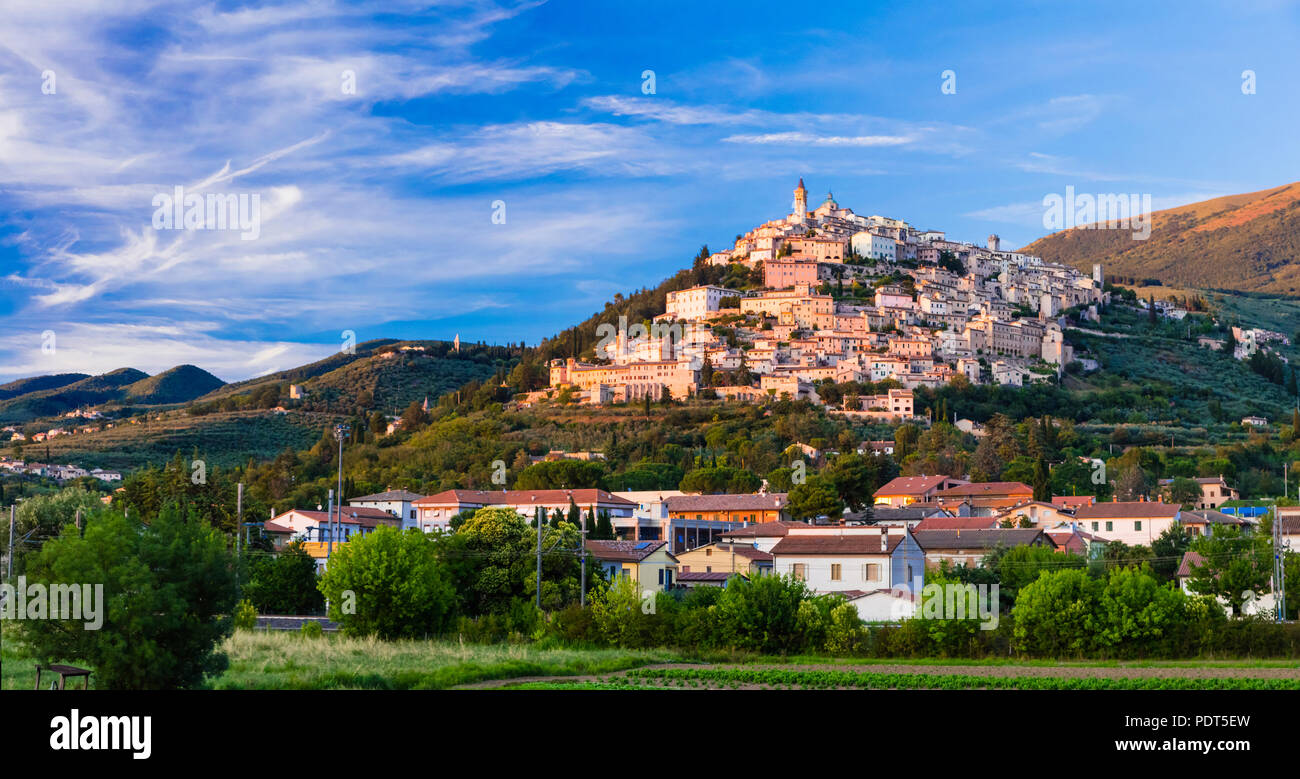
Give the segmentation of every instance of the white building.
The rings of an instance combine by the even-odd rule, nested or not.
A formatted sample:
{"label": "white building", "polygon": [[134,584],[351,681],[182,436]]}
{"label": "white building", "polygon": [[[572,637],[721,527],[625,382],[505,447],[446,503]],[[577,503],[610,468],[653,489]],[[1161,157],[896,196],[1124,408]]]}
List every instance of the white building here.
{"label": "white building", "polygon": [[694,320],[704,319],[708,313],[718,311],[722,300],[729,297],[738,297],[742,294],[738,291],[710,285],[705,285],[667,293],[666,313],[675,319]]}
{"label": "white building", "polygon": [[895,239],[866,231],[862,231],[853,235],[851,239],[851,246],[856,255],[876,260],[891,262],[895,261],[897,244]]}

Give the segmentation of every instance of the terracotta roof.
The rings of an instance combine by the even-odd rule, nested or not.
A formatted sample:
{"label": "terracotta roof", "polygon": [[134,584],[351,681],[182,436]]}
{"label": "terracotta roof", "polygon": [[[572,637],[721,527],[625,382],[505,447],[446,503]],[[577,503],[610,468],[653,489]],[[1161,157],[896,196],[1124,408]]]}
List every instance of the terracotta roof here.
{"label": "terracotta roof", "polygon": [[1181,508],[1179,504],[1138,501],[1134,502],[1110,502],[1079,506],[1075,515],[1078,520],[1126,518],[1156,518],[1167,517],[1172,518],[1178,515]]}
{"label": "terracotta roof", "polygon": [[923,550],[992,549],[1000,546],[1011,547],[1031,544],[1044,536],[1043,531],[1039,529],[1001,528],[988,528],[965,530],[939,530],[917,531],[912,533]]}
{"label": "terracotta roof", "polygon": [[998,527],[999,519],[992,517],[931,517],[923,520],[915,526],[914,531],[943,530],[966,530],[971,529],[994,528]]}
{"label": "terracotta roof", "polygon": [[279,534],[291,534],[295,532],[292,528],[280,525],[273,521],[269,521],[263,524],[263,530],[268,533]]}
{"label": "terracotta roof", "polygon": [[1058,506],[1066,508],[1074,507],[1091,504],[1095,502],[1095,496],[1088,495],[1082,496],[1058,496],[1054,495],[1051,499],[1051,503]]}
{"label": "terracotta roof", "polygon": [[842,535],[818,534],[802,534],[788,535],[771,550],[774,557],[785,555],[861,555],[878,556],[891,554],[904,536],[900,533],[886,536],[886,544],[884,550],[881,545],[881,534],[855,532]]}
{"label": "terracotta roof", "polygon": [[556,505],[567,504],[571,498],[579,507],[598,504],[626,506],[635,507],[636,503],[614,495],[604,490],[596,489],[509,490],[491,491],[452,489],[416,500],[415,505],[426,506],[463,505],[490,506],[523,505],[535,504],[542,505]]}
{"label": "terracotta roof", "polygon": [[358,502],[367,501],[371,502],[390,501],[415,501],[420,499],[425,496],[409,491],[398,489],[349,499],[349,502]]}
{"label": "terracotta roof", "polygon": [[296,509],[281,515],[275,519],[280,520],[289,513],[296,513],[321,524],[326,524],[330,522],[332,517],[333,521],[348,525],[354,524],[364,527],[374,527],[381,521],[395,522],[401,520],[395,515],[377,508],[348,506],[342,508],[341,515],[337,507],[333,513],[325,510],[306,510]]}
{"label": "terracotta roof", "polygon": [[964,497],[995,496],[1033,494],[1033,488],[1020,482],[979,482],[949,488],[938,492],[936,497]]}
{"label": "terracotta roof", "polygon": [[790,527],[807,527],[807,523],[782,521],[755,523],[744,527],[723,531],[719,534],[724,538],[769,537],[775,537],[786,536]]}
{"label": "terracotta roof", "polygon": [[684,495],[668,497],[664,502],[669,512],[743,511],[752,510],[775,510],[784,509],[787,504],[787,493],[771,493],[765,494]]}
{"label": "terracotta roof", "polygon": [[1205,565],[1205,560],[1201,555],[1196,552],[1188,550],[1184,553],[1178,569],[1176,573],[1176,577],[1188,577],[1192,575],[1192,568]]}
{"label": "terracotta roof", "polygon": [[937,488],[945,482],[954,477],[939,475],[934,476],[901,476],[892,480],[877,490],[873,495],[878,497],[883,496],[901,495],[908,496],[919,496]]}
{"label": "terracotta roof", "polygon": [[635,541],[613,540],[587,540],[586,547],[595,559],[625,562],[639,562],[667,545],[667,541]]}

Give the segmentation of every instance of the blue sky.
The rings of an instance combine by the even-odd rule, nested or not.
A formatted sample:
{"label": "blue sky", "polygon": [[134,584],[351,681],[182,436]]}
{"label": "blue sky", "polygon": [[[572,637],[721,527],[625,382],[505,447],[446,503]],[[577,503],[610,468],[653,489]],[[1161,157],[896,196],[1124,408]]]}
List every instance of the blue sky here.
{"label": "blue sky", "polygon": [[[1042,236],[1043,196],[1066,191],[1150,194],[1156,209],[1300,179],[1296,134],[1300,16],[1294,3],[799,3],[738,2],[572,3],[402,2],[181,3],[164,0],[5,0],[0,38],[0,380],[59,371],[101,372],[129,365],[152,373],[188,361],[233,381],[318,359],[339,347],[343,329],[358,336],[535,342],[591,314],[616,292],[652,285],[687,263],[702,244],[725,249],[739,232],[789,211],[793,183],[802,175],[816,204],[831,189],[839,203],[980,243],[993,231],[1014,247]],[[155,197],[179,186],[199,194],[259,195],[257,239],[244,241],[237,231],[155,229]],[[1242,94],[1243,70],[1255,71],[1256,94]],[[945,69],[955,72],[955,94],[941,92]],[[493,201],[505,202],[505,224],[493,224]],[[655,73],[655,94],[642,92],[645,70]]]}

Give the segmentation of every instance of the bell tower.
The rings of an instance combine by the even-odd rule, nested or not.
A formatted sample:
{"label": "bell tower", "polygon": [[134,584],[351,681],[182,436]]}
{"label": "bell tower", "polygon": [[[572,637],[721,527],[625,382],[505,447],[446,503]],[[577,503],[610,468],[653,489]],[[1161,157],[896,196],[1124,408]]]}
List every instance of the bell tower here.
{"label": "bell tower", "polygon": [[806,219],[808,211],[807,206],[807,192],[802,179],[800,177],[798,185],[794,190],[793,214],[796,223],[803,223]]}

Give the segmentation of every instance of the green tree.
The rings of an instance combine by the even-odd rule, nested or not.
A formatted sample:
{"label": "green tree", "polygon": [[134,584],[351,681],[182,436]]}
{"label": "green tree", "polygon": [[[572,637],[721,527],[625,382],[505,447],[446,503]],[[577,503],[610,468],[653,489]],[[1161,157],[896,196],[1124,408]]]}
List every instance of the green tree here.
{"label": "green tree", "polygon": [[351,540],[336,547],[324,575],[320,579],[319,588],[328,600],[330,618],[340,623],[345,633],[357,636],[373,635],[385,639],[428,637],[446,631],[456,608],[456,595],[451,578],[439,559],[436,538],[418,531],[402,531],[382,525],[371,533]]}
{"label": "green tree", "polygon": [[303,615],[320,613],[324,607],[324,599],[319,589],[316,561],[305,550],[299,541],[287,546],[276,555],[264,555],[253,558],[249,565],[250,578],[244,587],[243,594],[261,613]]}
{"label": "green tree", "polygon": [[846,507],[833,485],[825,478],[819,475],[813,475],[808,478],[804,484],[795,485],[788,494],[788,508],[792,517],[796,519],[809,520],[824,516],[834,519],[839,517]]}
{"label": "green tree", "polygon": [[1250,534],[1233,527],[1216,527],[1213,535],[1199,537],[1192,541],[1190,548],[1204,559],[1204,564],[1191,566],[1191,577],[1187,586],[1195,593],[1221,597],[1231,605],[1235,614],[1240,614],[1244,601],[1263,593],[1268,587],[1272,572],[1272,545],[1268,539]]}
{"label": "green tree", "polygon": [[1202,497],[1202,490],[1198,482],[1193,479],[1182,477],[1175,477],[1168,486],[1169,498],[1171,502],[1180,504],[1183,509],[1193,509]]}
{"label": "green tree", "polygon": [[1043,573],[1019,592],[1013,608],[1013,648],[1037,656],[1063,657],[1087,653],[1094,645],[1094,627],[1102,585],[1079,568]]}
{"label": "green tree", "polygon": [[217,646],[232,631],[231,613],[235,605],[234,562],[220,533],[196,517],[184,517],[175,505],[166,507],[149,525],[107,509],[86,520],[84,536],[69,524],[57,538],[46,543],[27,569],[27,582],[46,585],[103,584],[99,630],[85,630],[85,620],[30,620],[24,624],[20,639],[32,655],[43,662],[79,662],[92,666],[99,687],[111,689],[172,689],[197,687],[227,667],[227,659]]}

